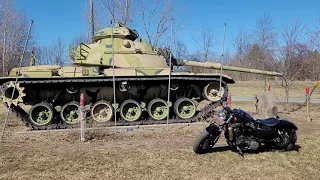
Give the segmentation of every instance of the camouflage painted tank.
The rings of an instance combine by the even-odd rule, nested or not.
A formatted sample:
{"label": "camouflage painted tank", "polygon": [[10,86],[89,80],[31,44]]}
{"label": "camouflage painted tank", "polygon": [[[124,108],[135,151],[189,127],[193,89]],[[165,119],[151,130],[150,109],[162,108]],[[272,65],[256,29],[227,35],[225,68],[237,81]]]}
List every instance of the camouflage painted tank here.
{"label": "camouflage painted tank", "polygon": [[[193,122],[200,118],[206,118],[217,102],[222,97],[227,96],[228,90],[227,84],[234,83],[233,79],[226,75],[222,75],[222,83],[220,92],[220,74],[208,73],[171,72],[169,67],[169,50],[153,47],[143,39],[137,40],[139,36],[137,32],[117,23],[115,27],[102,29],[93,36],[94,43],[90,44],[82,43],[74,49],[70,47],[69,56],[73,63],[71,66],[41,65],[35,66],[32,62],[30,66],[12,69],[8,77],[0,78],[2,101],[18,115],[27,125],[37,129],[68,128],[77,126],[79,119],[79,101],[81,92],[85,94],[85,104],[89,107],[88,118],[88,125],[91,121],[96,124],[111,125],[115,124],[120,125],[130,125],[145,124],[166,123],[166,117],[170,117],[169,123],[186,122]],[[176,60],[172,58],[172,66],[193,66],[253,73],[275,76],[280,74],[274,72],[264,71],[222,65],[218,63],[204,63],[193,61]],[[168,103],[168,83],[170,71],[170,98]],[[15,86],[15,78],[17,72],[19,76],[18,82]],[[9,104],[13,90],[13,100],[11,106]],[[116,103],[114,103],[114,90],[116,95]],[[114,119],[116,113],[117,120]]]}

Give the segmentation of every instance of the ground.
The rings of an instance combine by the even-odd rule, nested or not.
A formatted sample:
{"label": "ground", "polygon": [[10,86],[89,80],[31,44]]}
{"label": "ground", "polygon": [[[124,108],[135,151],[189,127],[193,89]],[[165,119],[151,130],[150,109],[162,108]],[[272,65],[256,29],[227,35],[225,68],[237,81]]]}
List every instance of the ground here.
{"label": "ground", "polygon": [[[231,95],[234,96],[252,96],[259,95],[264,92],[265,82],[263,81],[236,81],[236,83],[231,85],[230,86]],[[290,86],[290,90],[289,97],[296,98],[304,98],[305,96],[305,90],[306,86],[309,86],[311,91],[313,87],[313,82],[311,81],[296,81]],[[267,81],[267,83],[270,83],[271,91],[276,97],[285,97],[285,93],[284,88],[279,84],[282,82],[276,81]],[[315,89],[312,95],[312,98],[320,98],[320,88],[318,87],[319,88]]]}
{"label": "ground", "polygon": [[[0,179],[128,179],[281,179],[318,179],[318,171],[320,167],[320,131],[320,116],[316,113],[320,110],[320,106],[313,106],[312,112],[313,122],[306,122],[304,107],[296,103],[293,107],[294,112],[285,112],[281,111],[280,116],[291,120],[296,123],[299,128],[298,135],[298,151],[286,152],[262,152],[258,154],[247,154],[243,157],[224,148],[218,148],[217,152],[201,155],[194,154],[192,150],[192,144],[195,138],[204,128],[205,124],[164,128],[136,129],[130,132],[98,131],[91,131],[87,133],[88,141],[80,142],[78,132],[20,133],[23,127],[15,118],[10,118],[4,140],[0,145]],[[254,113],[254,105],[249,103],[233,103],[237,106]],[[225,145],[223,138],[220,138],[219,145]]]}
{"label": "ground", "polygon": [[[247,154],[243,157],[223,147],[225,143],[223,137],[219,140],[216,152],[197,156],[192,150],[193,141],[196,137],[206,126],[205,122],[195,125],[166,127],[160,128],[136,129],[128,132],[124,131],[118,132],[102,130],[87,132],[87,142],[80,142],[79,131],[38,133],[24,133],[24,127],[15,117],[10,116],[4,139],[0,144],[0,179],[319,179],[320,159],[320,130],[320,114],[319,116],[320,105],[313,104],[311,111],[312,122],[307,122],[305,116],[305,104],[291,104],[288,111],[284,111],[281,104],[278,104],[281,117],[293,121],[299,127],[298,134],[297,151],[285,152],[261,152],[257,154]],[[233,102],[231,106],[242,108],[250,113],[255,113],[255,105],[251,102]],[[1,128],[7,110],[0,106],[0,122]],[[260,115],[252,114],[256,117],[261,117]]]}

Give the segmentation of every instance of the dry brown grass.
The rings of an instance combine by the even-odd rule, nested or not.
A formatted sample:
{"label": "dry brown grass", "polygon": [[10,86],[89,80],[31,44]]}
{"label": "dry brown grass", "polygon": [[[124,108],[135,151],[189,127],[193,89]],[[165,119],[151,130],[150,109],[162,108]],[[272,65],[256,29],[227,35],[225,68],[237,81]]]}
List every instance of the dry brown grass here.
{"label": "dry brown grass", "polygon": [[[265,84],[264,81],[236,81],[236,83],[230,85],[230,90],[232,95],[235,96],[250,96],[261,95],[264,91]],[[308,84],[310,87],[310,92],[313,87],[313,82],[309,81],[295,81],[291,87],[289,97],[293,97],[304,98],[305,96],[305,88]],[[266,83],[270,83],[271,88],[271,92],[272,92],[278,97],[285,97],[285,92],[283,87],[273,81],[271,81]],[[314,91],[312,95],[312,98],[320,98],[320,89],[318,86]]]}
{"label": "dry brown grass", "polygon": [[[299,104],[293,104],[294,112],[281,112],[281,116],[292,119],[299,127],[298,138],[299,152],[264,152],[257,154],[247,154],[243,157],[231,151],[224,151],[201,155],[194,154],[192,150],[192,144],[195,137],[202,131],[205,126],[173,127],[167,132],[166,128],[150,130],[139,129],[129,132],[118,133],[102,131],[88,133],[89,142],[80,143],[78,132],[38,133],[18,134],[17,131],[24,128],[16,119],[10,119],[4,142],[0,144],[0,179],[7,179],[319,179],[318,172],[320,168],[320,130],[320,116],[316,113],[320,111],[320,106],[313,106],[312,112],[313,122],[309,123],[304,120],[304,107],[299,109]],[[254,106],[248,103],[233,103],[233,107],[240,107],[251,112],[255,111]],[[224,143],[222,138],[218,144]]]}

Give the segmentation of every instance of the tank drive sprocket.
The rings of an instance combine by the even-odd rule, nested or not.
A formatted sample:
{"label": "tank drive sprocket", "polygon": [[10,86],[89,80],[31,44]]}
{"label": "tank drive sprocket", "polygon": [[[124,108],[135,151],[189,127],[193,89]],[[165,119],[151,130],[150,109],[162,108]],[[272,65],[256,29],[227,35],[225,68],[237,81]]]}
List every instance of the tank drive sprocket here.
{"label": "tank drive sprocket", "polygon": [[[20,103],[23,103],[23,97],[27,96],[26,95],[24,92],[24,90],[25,88],[20,86],[20,84],[18,81],[16,84],[12,81],[8,81],[10,82],[6,82],[1,88],[1,94],[2,102],[5,103],[9,104],[11,100],[11,96],[12,97],[12,101],[11,103],[16,106]],[[13,97],[12,95],[13,93]]]}

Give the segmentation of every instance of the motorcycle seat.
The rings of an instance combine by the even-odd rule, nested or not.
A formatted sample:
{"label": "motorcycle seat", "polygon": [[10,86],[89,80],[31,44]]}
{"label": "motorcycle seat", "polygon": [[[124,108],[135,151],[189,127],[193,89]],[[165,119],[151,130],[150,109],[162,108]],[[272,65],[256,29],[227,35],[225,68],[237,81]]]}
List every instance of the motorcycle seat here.
{"label": "motorcycle seat", "polygon": [[259,119],[257,120],[260,125],[271,127],[274,127],[279,124],[280,120],[279,122],[279,119],[272,117],[271,118],[263,119]]}

